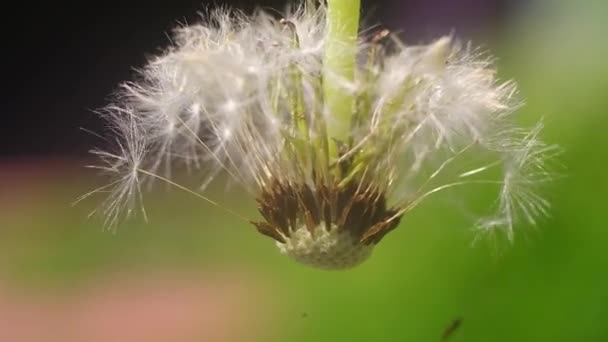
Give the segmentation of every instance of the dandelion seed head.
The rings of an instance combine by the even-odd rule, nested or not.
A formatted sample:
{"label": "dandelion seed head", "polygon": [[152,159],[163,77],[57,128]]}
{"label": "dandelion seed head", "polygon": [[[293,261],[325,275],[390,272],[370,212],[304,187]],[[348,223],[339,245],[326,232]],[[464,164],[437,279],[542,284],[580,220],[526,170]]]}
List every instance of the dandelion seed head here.
{"label": "dandelion seed head", "polygon": [[[301,262],[321,268],[350,268],[368,257],[376,244],[399,223],[401,218],[434,194],[467,186],[485,186],[498,188],[495,214],[480,214],[475,227],[482,232],[503,230],[510,239],[521,221],[533,224],[548,213],[549,205],[536,190],[552,178],[547,161],[554,157],[557,149],[540,141],[541,124],[530,129],[518,128],[513,117],[520,106],[515,82],[498,80],[491,56],[448,35],[426,45],[408,45],[384,30],[371,39],[362,36],[357,47],[357,65],[354,79],[346,79],[339,71],[323,68],[328,29],[325,6],[307,4],[287,12],[283,18],[260,10],[251,16],[223,9],[207,13],[200,23],[175,29],[171,46],[140,70],[137,80],[124,85],[115,105],[109,107],[107,118],[121,144],[118,154],[98,153],[110,171],[117,175],[107,213],[113,223],[119,219],[117,213],[139,198],[142,175],[163,174],[169,180],[172,171],[185,164],[203,178],[202,190],[218,175],[225,173],[256,200],[262,219],[254,222],[259,232],[274,239],[282,252]],[[330,82],[357,101],[347,139],[328,136],[328,128],[340,123],[341,118],[328,107],[323,96],[323,82]]]}

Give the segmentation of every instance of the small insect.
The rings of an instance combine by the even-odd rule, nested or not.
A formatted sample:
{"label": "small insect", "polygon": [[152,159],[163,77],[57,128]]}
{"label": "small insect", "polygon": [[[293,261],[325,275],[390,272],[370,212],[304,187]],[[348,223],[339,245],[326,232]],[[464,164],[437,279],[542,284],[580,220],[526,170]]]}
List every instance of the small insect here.
{"label": "small insect", "polygon": [[442,335],[442,341],[446,341],[451,337],[453,336],[455,332],[459,329],[462,324],[462,319],[460,318],[455,318],[450,324],[444,331]]}

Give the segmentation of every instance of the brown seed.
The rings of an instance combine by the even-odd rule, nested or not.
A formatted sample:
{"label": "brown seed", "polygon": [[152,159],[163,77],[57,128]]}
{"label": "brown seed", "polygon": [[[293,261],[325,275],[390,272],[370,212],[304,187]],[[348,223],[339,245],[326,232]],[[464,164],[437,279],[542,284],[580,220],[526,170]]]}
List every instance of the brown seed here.
{"label": "brown seed", "polygon": [[275,181],[262,192],[257,199],[259,211],[266,222],[258,222],[254,223],[261,233],[285,244],[284,237],[289,238],[294,230],[305,226],[311,233],[323,222],[326,229],[335,226],[341,231],[347,231],[358,241],[364,244],[376,244],[390,231],[398,225],[400,217],[394,217],[397,209],[388,209],[385,196],[380,190],[375,187],[360,181],[352,181],[343,186],[319,184],[313,187],[307,184],[285,184]]}

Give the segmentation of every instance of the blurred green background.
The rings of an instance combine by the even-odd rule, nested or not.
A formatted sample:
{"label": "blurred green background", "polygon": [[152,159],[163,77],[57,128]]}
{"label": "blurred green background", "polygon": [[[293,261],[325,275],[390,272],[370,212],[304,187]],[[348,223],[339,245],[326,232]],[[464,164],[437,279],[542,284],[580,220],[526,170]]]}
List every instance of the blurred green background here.
{"label": "blurred green background", "polygon": [[[562,145],[563,176],[545,192],[553,204],[552,215],[535,229],[519,232],[513,245],[478,242],[461,215],[432,200],[413,213],[379,245],[371,259],[356,269],[344,272],[325,272],[303,267],[280,255],[270,240],[259,235],[250,226],[185,194],[161,189],[147,199],[148,224],[134,219],[115,233],[102,231],[99,219],[85,217],[99,198],[71,208],[70,203],[100,180],[74,162],[15,164],[2,166],[0,202],[0,341],[98,341],[129,341],[440,341],[444,331],[456,318],[462,322],[449,341],[608,341],[608,175],[608,114],[608,1],[548,1],[535,3],[511,18],[507,27],[491,46],[503,78],[515,78],[527,103],[522,112],[522,124],[545,117],[545,141]],[[254,218],[256,214],[252,201],[233,189],[227,190],[219,183],[213,193],[229,206]],[[174,333],[163,332],[163,324],[174,324]],[[74,326],[91,327],[74,333]]]}

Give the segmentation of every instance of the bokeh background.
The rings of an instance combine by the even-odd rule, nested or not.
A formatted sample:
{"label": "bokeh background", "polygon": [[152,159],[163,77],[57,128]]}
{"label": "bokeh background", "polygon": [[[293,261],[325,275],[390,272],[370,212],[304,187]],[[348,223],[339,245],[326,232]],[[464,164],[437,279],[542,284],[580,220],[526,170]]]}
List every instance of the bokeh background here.
{"label": "bokeh background", "polygon": [[[554,204],[551,216],[534,229],[520,232],[513,246],[478,242],[461,215],[438,201],[430,201],[409,216],[379,247],[369,261],[352,271],[332,273],[308,269],[280,256],[272,242],[256,233],[252,227],[185,194],[161,188],[146,198],[149,223],[133,220],[114,233],[103,230],[100,219],[86,216],[103,199],[98,197],[72,207],[71,202],[103,181],[83,166],[91,162],[86,150],[103,142],[80,128],[103,133],[103,124],[92,111],[103,106],[118,83],[133,77],[133,67],[143,66],[147,57],[169,43],[166,34],[176,23],[197,21],[196,10],[228,2],[174,1],[119,1],[35,4],[24,2],[4,11],[3,80],[0,146],[0,341],[400,341],[438,341],[454,322],[461,322],[449,341],[608,341],[608,114],[608,1],[504,1],[460,0],[364,1],[364,16],[368,24],[382,23],[414,44],[450,33],[490,49],[496,57],[502,79],[516,79],[527,104],[519,116],[523,124],[545,117],[545,141],[562,145],[563,176],[545,192]],[[256,217],[253,202],[220,182],[211,190],[214,197],[243,214]],[[232,5],[249,12],[256,5],[282,9],[285,1],[231,1]]]}

